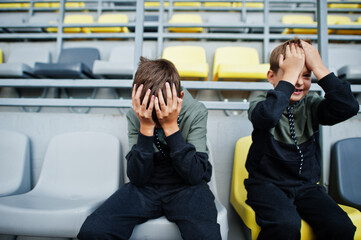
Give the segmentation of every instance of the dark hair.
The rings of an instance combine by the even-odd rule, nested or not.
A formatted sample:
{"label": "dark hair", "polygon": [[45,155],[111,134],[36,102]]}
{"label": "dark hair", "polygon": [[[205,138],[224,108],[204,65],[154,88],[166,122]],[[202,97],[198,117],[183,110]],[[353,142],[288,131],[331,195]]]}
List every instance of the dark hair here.
{"label": "dark hair", "polygon": [[[181,89],[180,78],[177,70],[173,63],[168,60],[164,59],[158,59],[152,60],[142,57],[140,59],[139,65],[134,77],[133,86],[136,84],[137,88],[143,83],[143,88],[140,97],[141,102],[143,102],[147,89],[151,89],[150,97],[152,95],[158,96],[158,91],[161,90],[166,104],[167,103],[166,96],[166,92],[165,83],[168,82],[170,86],[175,85],[178,98],[181,94]],[[155,115],[155,108],[153,111],[153,120],[157,122],[156,113]]]}
{"label": "dark hair", "polygon": [[[297,38],[293,38],[295,39],[290,39],[276,47],[271,53],[269,63],[270,61],[270,70],[274,71],[276,73],[278,72],[279,66],[279,57],[281,53],[285,58],[286,52],[286,46],[293,43],[302,48],[301,39]],[[302,41],[304,41],[311,44],[311,41],[308,39],[306,39]]]}

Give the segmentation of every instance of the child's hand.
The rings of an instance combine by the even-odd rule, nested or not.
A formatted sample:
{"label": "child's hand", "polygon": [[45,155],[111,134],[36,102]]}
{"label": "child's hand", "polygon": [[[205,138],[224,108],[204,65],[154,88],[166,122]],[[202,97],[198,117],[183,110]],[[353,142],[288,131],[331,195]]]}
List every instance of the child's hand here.
{"label": "child's hand", "polygon": [[167,105],[165,102],[161,91],[158,92],[158,96],[155,100],[155,108],[158,120],[164,131],[166,136],[168,136],[174,133],[179,130],[177,122],[178,117],[181,110],[182,104],[182,99],[177,97],[176,87],[173,83],[172,87],[172,91],[168,82],[166,82]]}
{"label": "child's hand", "polygon": [[302,40],[301,43],[304,50],[306,60],[305,61],[306,63],[306,67],[311,71],[312,71],[318,80],[330,73],[330,71],[325,67],[323,63],[320,55],[318,51],[315,47],[308,43]]}
{"label": "child's hand", "polygon": [[150,89],[148,89],[146,93],[142,103],[140,103],[140,96],[144,85],[140,85],[137,90],[135,84],[132,91],[132,105],[133,109],[137,116],[140,122],[140,132],[144,135],[149,136],[153,136],[153,135],[155,124],[152,118],[152,113],[154,105],[154,99],[155,99],[154,95],[151,96],[151,100],[147,109],[147,105],[149,101]]}
{"label": "child's hand", "polygon": [[283,76],[282,80],[288,81],[294,85],[295,85],[300,74],[305,64],[305,55],[303,49],[293,44],[286,46],[286,54],[285,58],[282,54],[280,55],[279,64],[280,68],[283,72]]}

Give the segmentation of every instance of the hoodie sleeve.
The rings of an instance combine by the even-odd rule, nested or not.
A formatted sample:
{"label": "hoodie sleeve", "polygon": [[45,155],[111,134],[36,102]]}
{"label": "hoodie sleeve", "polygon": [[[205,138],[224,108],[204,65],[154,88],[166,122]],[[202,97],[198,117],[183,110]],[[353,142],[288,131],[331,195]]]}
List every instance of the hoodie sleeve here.
{"label": "hoodie sleeve", "polygon": [[317,82],[322,88],[325,92],[324,100],[319,103],[317,110],[317,117],[320,124],[325,125],[333,125],[340,122],[344,121],[357,114],[359,110],[359,105],[357,101],[354,97],[350,88],[350,85],[347,81],[338,79],[334,74],[335,73],[331,73]]}
{"label": "hoodie sleeve", "polygon": [[251,102],[250,107],[248,112],[249,116],[254,128],[263,130],[272,128],[278,124],[282,114],[289,104],[289,100],[295,89],[295,88],[291,83],[281,80],[275,88],[274,90],[269,90],[265,98],[263,97],[262,99],[258,98],[253,102]]}
{"label": "hoodie sleeve", "polygon": [[153,165],[154,148],[153,147],[153,136],[145,136],[139,132],[139,127],[136,126],[139,124],[138,118],[135,115],[133,111],[129,111],[127,115],[128,125],[128,138],[129,146],[130,150],[126,156],[127,164],[127,174],[130,180],[134,185],[138,186],[142,186],[149,181],[152,173]]}
{"label": "hoodie sleeve", "polygon": [[197,114],[191,123],[191,127],[186,140],[179,131],[167,137],[166,141],[170,149],[170,155],[173,166],[177,172],[187,184],[194,185],[201,183],[203,181],[209,182],[212,174],[212,166],[208,160],[208,154],[206,134],[207,121],[208,113],[204,106],[203,110],[197,109]]}

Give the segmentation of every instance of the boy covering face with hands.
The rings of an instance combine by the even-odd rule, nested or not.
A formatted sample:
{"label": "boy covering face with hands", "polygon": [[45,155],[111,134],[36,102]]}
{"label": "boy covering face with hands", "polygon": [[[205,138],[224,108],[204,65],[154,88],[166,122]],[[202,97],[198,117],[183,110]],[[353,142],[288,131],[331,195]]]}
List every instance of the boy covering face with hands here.
{"label": "boy covering face with hands", "polygon": [[212,172],[212,167],[208,160],[208,151],[206,143],[207,111],[204,105],[195,100],[186,89],[181,88],[179,75],[174,65],[166,59],[150,60],[141,57],[140,63],[134,78],[132,94],[132,109],[127,113],[128,127],[128,136],[130,151],[126,156],[127,162],[127,174],[130,180],[101,205],[96,211],[87,218],[82,227],[78,236],[79,239],[129,239],[135,226],[148,220],[165,216],[168,220],[177,224],[183,239],[206,240],[221,240],[220,227],[217,223],[217,212],[214,201],[214,197],[207,184],[210,180]]}
{"label": "boy covering face with hands", "polygon": [[[252,144],[246,162],[246,167],[249,173],[249,178],[244,181],[247,191],[247,202],[254,210],[256,214],[256,220],[261,229],[258,239],[300,239],[301,218],[310,224],[318,239],[353,239],[356,228],[346,214],[329,196],[323,187],[317,184],[320,180],[321,168],[321,156],[319,144],[319,125],[332,125],[343,121],[358,113],[359,105],[353,96],[348,82],[340,80],[325,67],[317,50],[308,42],[298,39],[294,39],[281,44],[272,51],[270,58],[270,69],[267,75],[268,80],[275,88],[258,97],[250,103],[249,118],[253,125]],[[324,97],[309,92],[311,84],[311,71],[317,77],[317,82],[325,92]]]}

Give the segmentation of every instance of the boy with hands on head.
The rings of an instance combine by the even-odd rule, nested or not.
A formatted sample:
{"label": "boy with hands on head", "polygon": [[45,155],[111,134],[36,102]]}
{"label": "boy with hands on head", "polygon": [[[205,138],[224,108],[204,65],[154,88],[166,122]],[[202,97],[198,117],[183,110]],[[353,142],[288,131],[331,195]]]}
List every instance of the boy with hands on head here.
{"label": "boy with hands on head", "polygon": [[86,219],[78,235],[79,239],[93,240],[114,239],[129,239],[135,226],[148,220],[165,216],[168,220],[177,224],[183,239],[198,240],[221,240],[220,227],[217,221],[217,211],[214,201],[214,197],[207,184],[210,180],[212,172],[212,167],[208,160],[208,151],[206,143],[207,109],[190,95],[188,91],[180,86],[180,78],[174,65],[166,59],[150,60],[142,57],[134,78],[132,93],[132,109],[127,113],[129,146],[130,150],[126,156],[127,162],[127,172],[130,182],[125,184],[109,198],[93,213]]}
{"label": "boy with hands on head", "polygon": [[[246,162],[246,167],[250,175],[245,181],[247,192],[247,203],[252,207],[256,214],[256,220],[261,229],[258,239],[300,239],[301,218],[310,224],[318,239],[353,239],[356,228],[343,210],[329,197],[324,188],[318,184],[321,172],[321,155],[318,141],[319,125],[332,125],[343,121],[357,114],[359,107],[358,103],[353,96],[348,82],[340,80],[325,67],[317,50],[308,42],[297,39],[293,39],[281,44],[272,51],[270,58],[270,69],[267,74],[268,80],[275,88],[258,97],[250,103],[249,118],[253,125],[252,144]],[[311,84],[311,72],[313,72],[325,93],[324,97],[309,92]]]}

